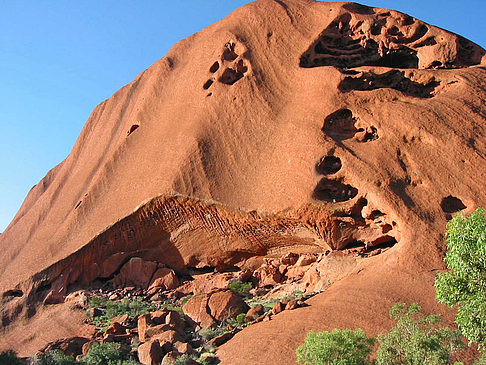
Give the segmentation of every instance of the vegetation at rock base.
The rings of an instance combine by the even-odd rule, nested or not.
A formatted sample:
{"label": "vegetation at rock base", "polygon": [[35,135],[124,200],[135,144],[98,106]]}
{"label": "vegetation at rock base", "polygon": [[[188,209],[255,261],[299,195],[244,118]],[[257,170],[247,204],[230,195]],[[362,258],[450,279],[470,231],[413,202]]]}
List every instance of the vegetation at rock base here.
{"label": "vegetation at rock base", "polygon": [[249,292],[252,287],[252,286],[251,282],[243,282],[238,280],[232,282],[227,286],[229,289],[243,297],[247,297],[249,296]]}
{"label": "vegetation at rock base", "polygon": [[406,303],[397,303],[390,309],[390,317],[396,321],[395,326],[387,333],[382,334],[377,337],[378,347],[376,354],[376,360],[372,362],[369,358],[375,339],[367,337],[361,329],[352,330],[348,329],[343,330],[335,329],[330,332],[309,332],[303,345],[296,350],[298,362],[307,365],[315,365],[319,364],[334,365],[421,365],[425,364],[434,365],[440,365],[453,364],[452,355],[463,346],[461,332],[444,327],[439,327],[440,319],[438,315],[424,315],[420,306],[416,302],[407,307]]}
{"label": "vegetation at rock base", "polygon": [[77,363],[74,358],[65,354],[60,350],[53,350],[46,353],[38,355],[34,359],[33,364],[36,365],[73,365]]}
{"label": "vegetation at rock base", "polygon": [[7,350],[0,353],[0,365],[24,365],[27,363],[23,359],[19,358],[16,352],[11,350]]}
{"label": "vegetation at rock base", "polygon": [[101,311],[101,314],[90,318],[91,322],[98,327],[106,328],[114,317],[127,314],[132,318],[142,314],[148,313],[156,307],[151,303],[144,301],[139,297],[125,298],[121,301],[112,301],[96,295],[95,297],[91,298],[88,304],[90,308],[96,308]]}
{"label": "vegetation at rock base", "polygon": [[120,344],[116,343],[94,343],[84,357],[81,363],[83,365],[132,365],[139,364],[138,362],[130,358],[129,352],[129,348],[125,347]]}
{"label": "vegetation at rock base", "polygon": [[368,358],[370,354],[375,340],[366,336],[363,330],[359,329],[355,330],[344,329],[346,330],[335,329],[330,332],[325,331],[321,332],[310,331],[305,339],[305,343],[296,350],[297,358],[298,362],[307,365],[362,365],[369,364]]}
{"label": "vegetation at rock base", "polygon": [[477,342],[480,348],[484,349],[486,345],[486,212],[479,207],[476,211],[467,216],[460,214],[456,215],[448,224],[448,230],[446,234],[447,248],[448,250],[444,259],[450,271],[438,274],[435,283],[438,301],[450,306],[458,306],[456,322],[463,335],[471,342]]}
{"label": "vegetation at rock base", "polygon": [[405,303],[398,303],[393,306],[390,311],[390,317],[397,321],[395,326],[387,333],[379,335],[377,339],[379,344],[375,365],[393,365],[397,364],[416,365],[426,364],[435,365],[439,365],[452,364],[452,356],[458,349],[463,347],[461,332],[445,327],[439,327],[440,319],[439,315],[424,315],[420,306],[416,302],[407,307]]}

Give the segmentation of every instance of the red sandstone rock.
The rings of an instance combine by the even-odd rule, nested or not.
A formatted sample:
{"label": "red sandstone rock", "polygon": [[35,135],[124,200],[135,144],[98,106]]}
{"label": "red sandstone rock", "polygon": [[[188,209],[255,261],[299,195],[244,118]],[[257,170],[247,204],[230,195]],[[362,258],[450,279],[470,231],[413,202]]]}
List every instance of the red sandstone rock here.
{"label": "red sandstone rock", "polygon": [[216,323],[215,319],[208,313],[208,304],[209,298],[205,295],[197,295],[190,298],[187,302],[182,308],[183,312],[187,316],[192,320],[204,328],[208,328],[214,326]]}
{"label": "red sandstone rock", "polygon": [[138,287],[146,288],[150,281],[157,267],[157,263],[149,261],[146,261],[138,257],[132,257],[120,270],[120,272],[113,280],[114,285],[120,286],[131,285]]}
{"label": "red sandstone rock", "polygon": [[151,289],[158,288],[163,290],[174,289],[179,286],[179,281],[174,271],[168,268],[159,268],[153,275],[152,281],[149,287],[149,291]]}
{"label": "red sandstone rock", "polygon": [[137,350],[138,358],[141,363],[145,365],[159,365],[161,362],[164,354],[158,340],[155,340],[144,343],[139,346]]}
{"label": "red sandstone rock", "polygon": [[276,301],[278,302],[275,302],[273,307],[272,310],[272,314],[276,315],[283,311],[285,308],[285,304],[284,304],[280,301]]}
{"label": "red sandstone rock", "polygon": [[254,277],[257,278],[258,282],[260,286],[271,285],[276,285],[281,282],[282,276],[276,267],[267,265],[263,265],[254,272]]}
{"label": "red sandstone rock", "polygon": [[[90,283],[105,276],[128,257],[139,256],[148,261],[159,260],[181,271],[187,266],[225,268],[237,265],[256,268],[265,256],[342,250],[352,243],[363,242],[362,251],[372,257],[358,262],[330,260],[326,269],[337,281],[323,294],[311,298],[309,307],[282,315],[240,332],[217,351],[223,363],[295,364],[295,348],[301,344],[308,329],[327,330],[344,325],[376,334],[389,328],[387,314],[391,301],[421,302],[426,310],[453,313],[444,308],[437,309],[432,283],[437,269],[443,269],[443,235],[447,220],[461,210],[466,213],[486,204],[483,182],[485,174],[484,115],[485,51],[467,40],[399,12],[353,4],[290,0],[262,1],[247,4],[218,23],[177,44],[163,58],[95,109],[69,156],[31,190],[10,226],[0,236],[0,283],[2,324],[0,350],[16,345],[20,351],[35,350],[54,338],[68,337],[80,329],[72,316],[61,315],[64,304],[41,307],[33,317],[27,318],[27,298],[48,296],[46,303],[62,301],[65,286]],[[113,256],[122,251],[128,256],[119,262]],[[39,334],[21,343],[26,333]],[[378,244],[387,250],[372,250]]]}
{"label": "red sandstone rock", "polygon": [[252,306],[246,314],[245,321],[252,321],[254,320],[264,313],[264,309],[263,305],[259,304]]}
{"label": "red sandstone rock", "polygon": [[241,313],[246,313],[249,308],[247,304],[243,301],[239,295],[230,290],[221,290],[211,293],[209,299],[208,304],[211,316],[217,320],[222,321],[227,319],[232,318]]}
{"label": "red sandstone rock", "polygon": [[176,341],[173,345],[174,350],[182,354],[190,354],[194,352],[194,351],[190,344],[184,342]]}
{"label": "red sandstone rock", "polygon": [[234,335],[234,334],[230,332],[226,332],[213,338],[208,343],[216,347],[220,346],[230,340]]}
{"label": "red sandstone rock", "polygon": [[150,313],[150,322],[156,325],[166,323],[166,318],[169,313],[170,312],[164,309],[162,310],[157,310],[153,312]]}
{"label": "red sandstone rock", "polygon": [[296,300],[291,300],[286,304],[285,309],[286,310],[292,310],[297,308],[298,306],[298,301]]}

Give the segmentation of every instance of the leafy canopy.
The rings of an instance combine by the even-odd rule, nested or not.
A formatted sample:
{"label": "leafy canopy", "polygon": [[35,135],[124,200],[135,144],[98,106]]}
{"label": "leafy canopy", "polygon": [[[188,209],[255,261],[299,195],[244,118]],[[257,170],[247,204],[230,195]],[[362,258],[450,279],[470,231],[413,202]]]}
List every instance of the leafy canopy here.
{"label": "leafy canopy", "polygon": [[444,260],[450,271],[438,274],[435,284],[437,299],[449,306],[458,306],[458,312],[456,318],[456,323],[463,334],[470,342],[477,342],[483,350],[486,345],[486,215],[483,209],[479,208],[475,212],[467,216],[457,214],[448,224],[448,230],[446,234],[447,247],[448,251]]}
{"label": "leafy canopy", "polygon": [[398,303],[393,306],[390,311],[390,317],[397,321],[396,325],[387,333],[378,336],[379,347],[377,351],[376,365],[421,365],[425,364],[432,365],[439,365],[452,364],[451,357],[455,351],[463,346],[460,332],[456,330],[452,330],[446,327],[438,327],[440,320],[439,315],[424,315],[419,304],[415,303],[411,304],[407,309],[406,303]]}
{"label": "leafy canopy", "polygon": [[305,343],[296,350],[297,358],[298,362],[307,365],[363,365],[370,364],[368,358],[371,352],[371,348],[374,343],[374,339],[367,337],[363,330],[359,329],[354,330],[344,329],[346,330],[335,329],[330,332],[318,332],[310,331],[305,339]]}

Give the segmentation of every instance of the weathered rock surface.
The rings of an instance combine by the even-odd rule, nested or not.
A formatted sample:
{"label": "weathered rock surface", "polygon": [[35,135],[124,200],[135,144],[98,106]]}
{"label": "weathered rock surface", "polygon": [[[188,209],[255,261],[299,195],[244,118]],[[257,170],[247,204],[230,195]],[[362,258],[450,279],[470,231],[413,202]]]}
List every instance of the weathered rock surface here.
{"label": "weathered rock surface", "polygon": [[[312,298],[310,307],[282,311],[271,320],[262,321],[238,333],[217,351],[223,363],[295,363],[295,350],[309,330],[362,327],[372,336],[389,326],[387,313],[391,303],[419,301],[426,310],[451,314],[436,304],[432,283],[437,269],[443,269],[443,234],[447,220],[460,211],[467,213],[486,203],[484,192],[486,115],[484,106],[486,75],[485,50],[463,38],[395,11],[344,3],[332,3],[301,0],[262,0],[247,5],[215,24],[175,45],[167,55],[93,110],[70,155],[31,190],[12,223],[0,237],[1,349],[12,347],[26,355],[56,339],[78,335],[81,326],[68,322],[66,312],[55,314],[64,320],[61,326],[46,325],[70,292],[96,281],[111,280],[118,285],[148,287],[160,263],[178,273],[207,268],[219,270],[251,266],[264,257],[283,257],[280,263],[263,268],[256,278],[274,284],[292,278],[305,281],[308,292],[331,286],[323,293]],[[214,319],[208,310],[211,288],[192,298],[183,309],[195,320],[209,327]],[[326,260],[301,260],[298,267],[288,252],[326,254]],[[337,255],[338,250],[356,253],[345,257]],[[26,337],[26,330],[42,334]]]}

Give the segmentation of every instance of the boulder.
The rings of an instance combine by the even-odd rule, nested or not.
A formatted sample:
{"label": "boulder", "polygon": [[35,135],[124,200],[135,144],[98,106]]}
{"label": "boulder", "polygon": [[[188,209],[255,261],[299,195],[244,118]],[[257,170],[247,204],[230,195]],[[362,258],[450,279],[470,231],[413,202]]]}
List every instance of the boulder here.
{"label": "boulder", "polygon": [[209,306],[211,316],[217,320],[222,321],[227,319],[232,318],[241,313],[246,313],[249,308],[239,295],[230,290],[221,290],[211,293],[208,304]]}
{"label": "boulder", "polygon": [[264,264],[260,267],[254,272],[254,276],[257,280],[259,286],[263,286],[270,285],[274,286],[281,282],[282,276],[279,271],[277,267],[272,266]]}
{"label": "boulder", "polygon": [[311,264],[317,260],[317,258],[313,255],[301,255],[295,264],[295,266],[306,266]]}
{"label": "boulder", "polygon": [[276,302],[275,302],[273,307],[272,310],[272,314],[276,315],[277,314],[281,312],[285,309],[285,305],[282,302],[278,301]]}
{"label": "boulder", "polygon": [[230,332],[226,332],[211,339],[209,342],[210,345],[217,347],[223,344],[231,339],[234,335],[234,333]]}
{"label": "boulder", "polygon": [[155,341],[150,341],[142,344],[138,347],[137,352],[139,361],[144,365],[156,365],[160,364],[163,358],[164,354],[162,349],[158,340],[153,340]]}
{"label": "boulder", "polygon": [[176,341],[173,345],[174,350],[182,354],[190,354],[194,352],[194,351],[191,345],[187,343],[179,341]]}
{"label": "boulder", "polygon": [[182,308],[184,314],[188,317],[193,321],[198,324],[203,328],[213,327],[216,323],[215,319],[208,312],[208,307],[209,297],[206,295],[197,295],[190,298]]}
{"label": "boulder", "polygon": [[167,316],[169,312],[167,310],[163,309],[162,310],[158,310],[150,313],[150,322],[157,325],[160,324],[164,324],[165,322],[166,316]]}
{"label": "boulder", "polygon": [[122,267],[119,274],[113,279],[113,284],[116,286],[121,286],[132,285],[139,288],[146,288],[148,285],[154,273],[157,268],[157,263],[150,261],[146,261],[138,257],[133,257],[126,263]]}
{"label": "boulder", "polygon": [[154,274],[151,282],[149,288],[149,290],[159,289],[163,290],[176,289],[180,284],[179,280],[177,276],[173,270],[168,268],[159,268]]}
{"label": "boulder", "polygon": [[245,317],[245,321],[250,322],[255,320],[264,313],[264,309],[263,305],[259,304],[252,306],[251,308],[247,313]]}

